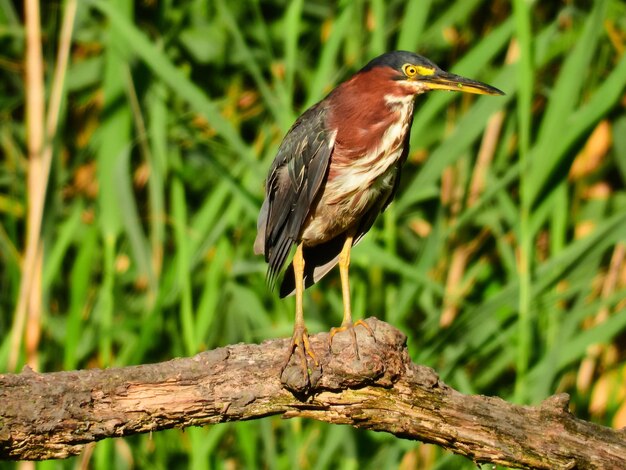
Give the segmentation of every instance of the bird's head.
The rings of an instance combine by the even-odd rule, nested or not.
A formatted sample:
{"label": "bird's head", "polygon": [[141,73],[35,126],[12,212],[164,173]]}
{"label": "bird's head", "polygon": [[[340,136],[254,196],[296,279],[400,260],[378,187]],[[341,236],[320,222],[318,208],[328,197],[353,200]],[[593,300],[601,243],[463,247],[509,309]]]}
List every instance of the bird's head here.
{"label": "bird's head", "polygon": [[386,85],[394,95],[416,95],[431,90],[445,90],[488,95],[504,95],[502,91],[487,84],[444,71],[430,60],[414,53],[406,51],[393,51],[379,56],[368,63],[359,73],[381,75],[386,78]]}

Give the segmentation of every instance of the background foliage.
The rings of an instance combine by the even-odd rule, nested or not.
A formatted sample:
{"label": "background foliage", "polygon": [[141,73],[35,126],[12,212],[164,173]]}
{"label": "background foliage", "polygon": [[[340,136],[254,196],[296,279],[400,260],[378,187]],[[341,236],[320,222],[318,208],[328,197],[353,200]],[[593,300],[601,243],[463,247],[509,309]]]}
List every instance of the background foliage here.
{"label": "background foliage", "polygon": [[[398,197],[353,254],[352,282],[356,317],[374,315],[407,332],[414,361],[434,367],[446,382],[466,393],[490,394],[520,403],[537,403],[556,391],[569,392],[576,415],[615,427],[626,426],[625,266],[626,218],[626,4],[620,0],[533,2],[494,0],[438,1],[255,1],[195,0],[186,2],[106,0],[41,2],[46,124],[28,109],[26,98],[37,86],[25,72],[26,34],[23,6],[0,0],[0,371],[18,371],[26,362],[41,371],[128,365],[159,361],[229,344],[291,335],[294,299],[280,300],[264,286],[265,263],[251,253],[265,175],[282,137],[296,116],[371,58],[394,48],[423,53],[446,69],[493,84],[507,93],[502,99],[436,92],[418,100],[409,156]],[[384,435],[306,421],[269,419],[104,441],[73,460],[36,464],[41,468],[186,468],[475,468],[471,462],[428,446]],[[305,314],[310,331],[327,330],[341,321],[341,298],[337,275],[332,275],[306,293]],[[43,259],[34,256],[26,290],[20,288],[35,200],[45,201],[40,231],[30,230],[35,248],[43,244]],[[28,151],[30,141],[44,127],[52,162],[49,174],[38,173],[42,160]],[[56,55],[64,47],[59,34],[77,6],[67,65]],[[66,71],[64,82],[54,73]]]}

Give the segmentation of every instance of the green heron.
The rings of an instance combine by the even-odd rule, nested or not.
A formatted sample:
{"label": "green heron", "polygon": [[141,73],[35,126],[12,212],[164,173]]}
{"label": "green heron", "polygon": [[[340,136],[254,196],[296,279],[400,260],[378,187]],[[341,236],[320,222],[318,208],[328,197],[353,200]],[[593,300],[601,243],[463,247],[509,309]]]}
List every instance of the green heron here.
{"label": "green heron", "polygon": [[281,143],[268,175],[264,200],[258,220],[258,232],[254,247],[256,254],[263,254],[268,264],[268,281],[271,287],[283,268],[292,248],[296,247],[292,262],[286,270],[280,288],[280,297],[296,294],[296,310],[294,330],[286,365],[296,349],[300,351],[301,366],[307,371],[307,355],[318,365],[316,357],[310,346],[303,316],[303,290],[317,282],[339,263],[344,310],[341,328],[332,329],[331,336],[339,330],[350,329],[356,346],[351,310],[348,273],[351,247],[359,241],[394,197],[399,183],[401,167],[407,157],[416,96],[430,90],[447,90],[490,95],[503,95],[502,91],[486,84],[446,72],[428,59],[408,51],[393,51],[375,58],[348,80],[340,84],[321,101],[308,109],[297,119]]}

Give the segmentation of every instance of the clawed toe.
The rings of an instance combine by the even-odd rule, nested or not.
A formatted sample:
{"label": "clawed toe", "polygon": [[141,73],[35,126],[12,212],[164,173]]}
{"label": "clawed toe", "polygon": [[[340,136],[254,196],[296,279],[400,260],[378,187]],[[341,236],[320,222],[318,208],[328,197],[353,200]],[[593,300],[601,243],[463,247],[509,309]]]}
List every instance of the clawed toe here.
{"label": "clawed toe", "polygon": [[332,345],[333,339],[336,334],[344,331],[348,331],[350,332],[355,353],[357,359],[360,360],[360,358],[357,339],[355,330],[357,325],[363,326],[376,342],[374,333],[370,326],[362,320],[358,320],[355,322],[345,322],[339,327],[333,327],[330,332],[329,339],[329,348],[332,352]]}
{"label": "clawed toe", "polygon": [[369,326],[364,320],[360,319],[353,323],[355,328],[358,325],[363,326],[367,331],[375,342],[376,342],[376,338],[374,333],[370,326]]}
{"label": "clawed toe", "polygon": [[307,357],[311,359],[316,367],[319,367],[319,362],[310,344],[308,333],[305,327],[295,327],[288,353],[281,370],[281,375],[289,364],[292,356],[296,353],[299,359],[300,367],[304,376],[310,376]]}

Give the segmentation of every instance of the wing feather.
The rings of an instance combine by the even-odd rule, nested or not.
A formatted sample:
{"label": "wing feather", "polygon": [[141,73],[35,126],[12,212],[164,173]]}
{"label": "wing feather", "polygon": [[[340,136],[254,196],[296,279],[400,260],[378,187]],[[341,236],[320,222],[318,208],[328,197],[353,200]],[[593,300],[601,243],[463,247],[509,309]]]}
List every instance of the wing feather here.
{"label": "wing feather", "polygon": [[[304,247],[303,256],[305,261],[304,276],[305,289],[316,283],[328,273],[338,262],[339,255],[347,235],[343,233],[326,242],[312,247]],[[404,142],[403,152],[396,166],[396,176],[392,187],[388,194],[376,204],[365,214],[355,232],[353,246],[359,243],[363,237],[372,227],[379,214],[385,210],[394,198],[399,186],[402,166],[408,156],[410,136],[407,132]],[[280,297],[285,297],[291,295],[295,292],[295,279],[293,265],[289,265],[283,278],[280,288]]]}
{"label": "wing feather", "polygon": [[305,221],[327,175],[330,158],[334,144],[335,133],[326,128],[326,109],[317,104],[305,112],[294,124],[283,140],[270,170],[266,185],[266,196],[257,225],[258,232],[255,244],[255,252],[265,254],[265,260],[269,263],[268,274],[268,282],[272,285],[283,267],[291,249],[299,240]]}

